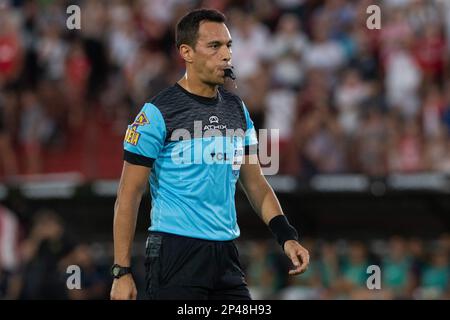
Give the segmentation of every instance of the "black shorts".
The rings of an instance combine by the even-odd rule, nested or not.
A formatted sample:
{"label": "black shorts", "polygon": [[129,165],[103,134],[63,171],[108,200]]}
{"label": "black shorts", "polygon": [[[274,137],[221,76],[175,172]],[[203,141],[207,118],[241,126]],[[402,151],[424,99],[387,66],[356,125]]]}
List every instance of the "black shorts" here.
{"label": "black shorts", "polygon": [[146,289],[149,298],[157,300],[241,300],[251,300],[250,295],[239,260],[238,251],[233,241],[213,241],[197,239],[160,232],[150,232],[146,246]]}

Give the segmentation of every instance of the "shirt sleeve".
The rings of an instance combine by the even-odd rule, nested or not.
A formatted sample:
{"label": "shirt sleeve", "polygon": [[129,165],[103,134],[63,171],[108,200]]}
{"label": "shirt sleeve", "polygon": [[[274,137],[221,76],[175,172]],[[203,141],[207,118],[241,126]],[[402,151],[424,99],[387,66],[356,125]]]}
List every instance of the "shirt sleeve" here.
{"label": "shirt sleeve", "polygon": [[244,103],[243,102],[243,107],[245,115],[247,127],[245,134],[244,142],[245,152],[246,155],[250,154],[254,154],[257,153],[258,143],[256,132],[253,122],[250,117],[249,113]]}
{"label": "shirt sleeve", "polygon": [[164,145],[166,134],[166,128],[164,119],[161,113],[157,107],[150,103],[146,103],[136,117],[133,123],[129,125],[124,138],[124,160],[133,164],[151,167],[154,161],[158,156]]}

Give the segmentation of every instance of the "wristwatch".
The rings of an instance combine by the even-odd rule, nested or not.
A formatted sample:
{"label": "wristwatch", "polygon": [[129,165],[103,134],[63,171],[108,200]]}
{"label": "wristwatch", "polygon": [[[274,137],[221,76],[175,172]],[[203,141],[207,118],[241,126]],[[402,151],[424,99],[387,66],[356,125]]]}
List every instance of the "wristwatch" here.
{"label": "wristwatch", "polygon": [[117,264],[114,264],[111,268],[111,274],[116,280],[124,275],[131,273],[131,267],[124,267]]}

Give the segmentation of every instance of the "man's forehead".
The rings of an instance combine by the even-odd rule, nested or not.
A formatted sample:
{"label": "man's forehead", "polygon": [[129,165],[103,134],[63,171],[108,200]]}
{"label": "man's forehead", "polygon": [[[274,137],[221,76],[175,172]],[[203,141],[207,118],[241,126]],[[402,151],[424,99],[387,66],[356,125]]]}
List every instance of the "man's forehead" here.
{"label": "man's forehead", "polygon": [[227,42],[231,40],[231,36],[228,29],[224,23],[213,22],[209,21],[205,21],[200,23],[198,35],[198,40],[204,42],[216,41]]}

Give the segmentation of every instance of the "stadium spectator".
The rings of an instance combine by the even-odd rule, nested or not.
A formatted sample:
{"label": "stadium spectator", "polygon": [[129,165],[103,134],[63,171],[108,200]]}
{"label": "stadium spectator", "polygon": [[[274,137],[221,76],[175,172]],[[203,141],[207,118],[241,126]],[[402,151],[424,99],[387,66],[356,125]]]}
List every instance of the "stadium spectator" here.
{"label": "stadium spectator", "polygon": [[15,153],[13,147],[11,143],[11,136],[10,131],[11,127],[7,120],[8,111],[7,110],[7,99],[12,97],[5,97],[5,98],[0,95],[0,176],[2,172],[5,177],[10,177],[17,173],[17,167]]}
{"label": "stadium spectator", "polygon": [[19,299],[67,299],[66,282],[65,278],[67,265],[61,262],[74,250],[74,244],[65,228],[60,216],[55,212],[48,210],[42,210],[35,214],[32,228],[28,236],[23,242],[21,251],[22,253],[21,287]]}
{"label": "stadium spectator", "polygon": [[20,262],[20,258],[18,254],[18,250],[20,233],[20,225],[18,219],[15,214],[0,204],[0,300],[5,299],[11,299],[15,298],[14,291],[14,284]]}

